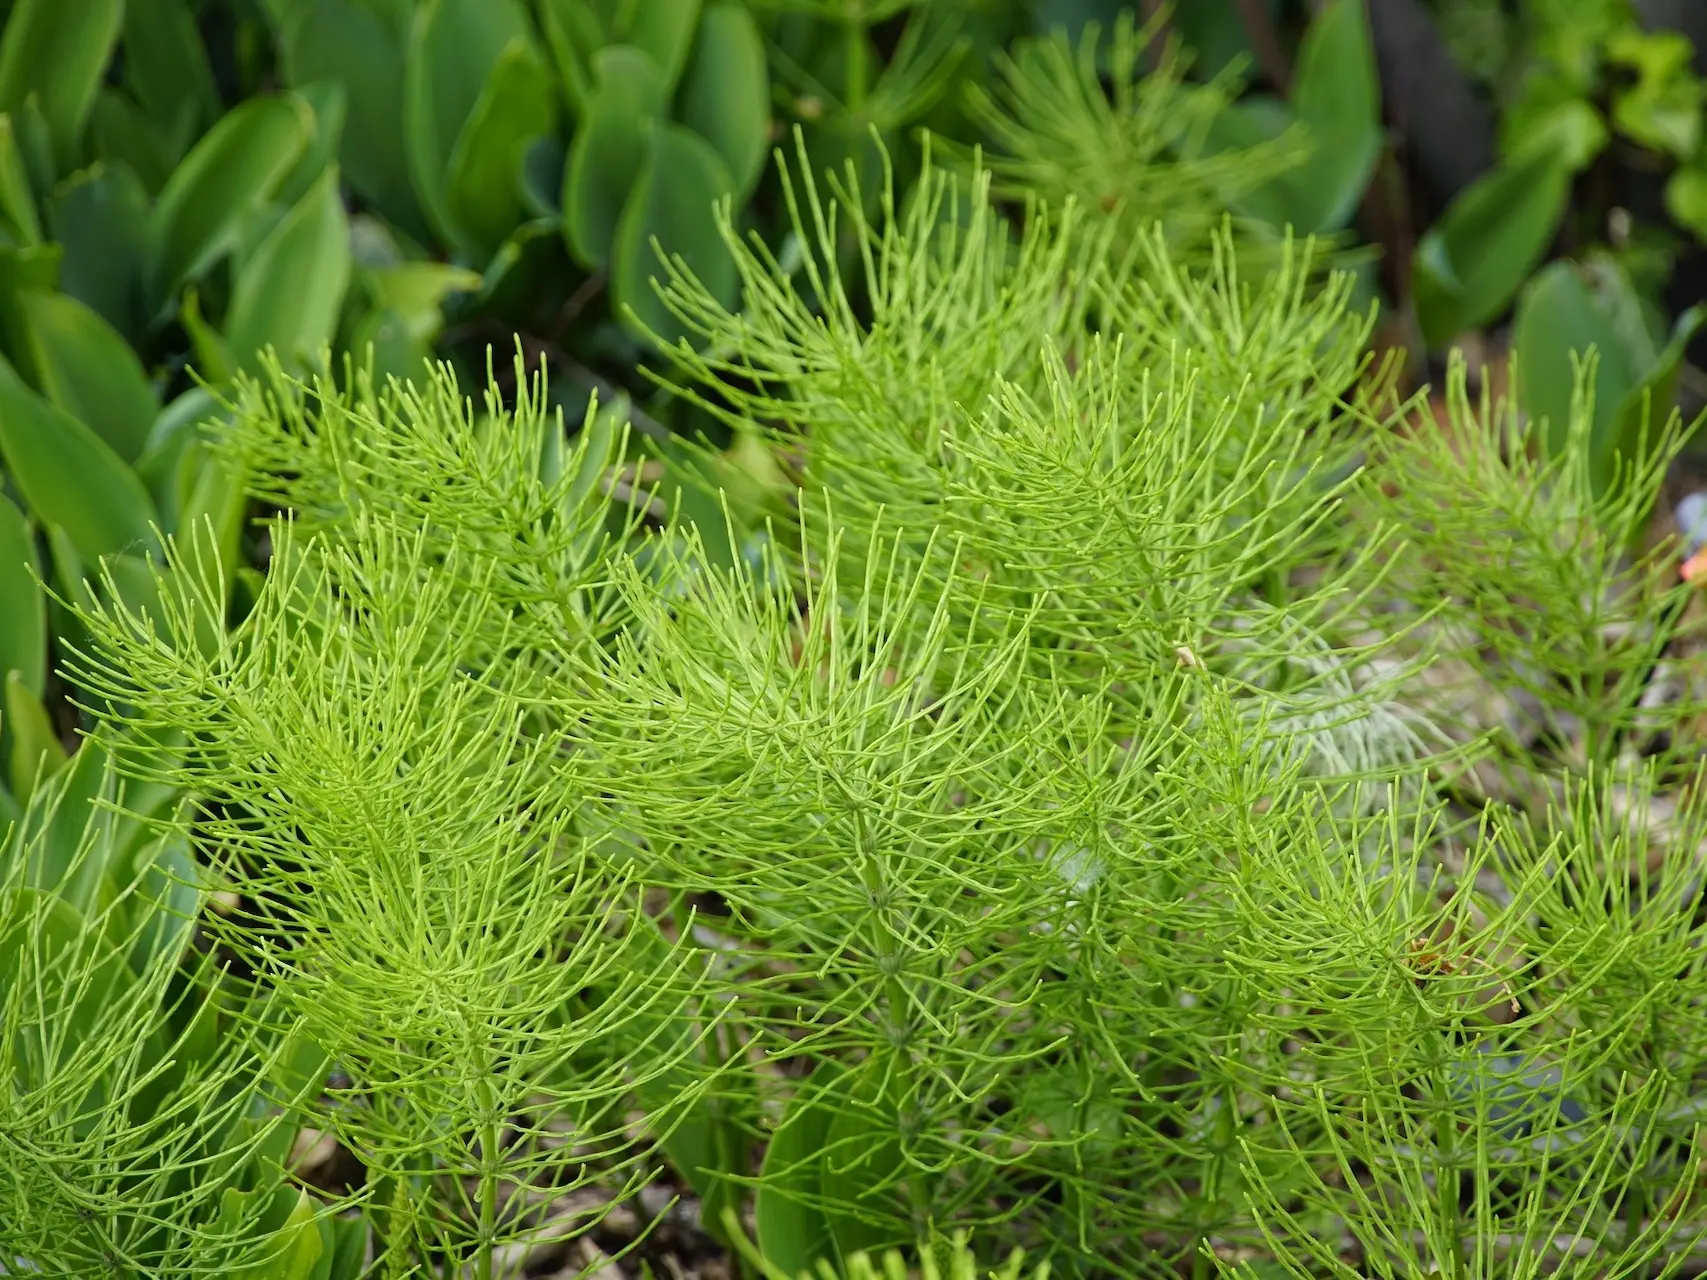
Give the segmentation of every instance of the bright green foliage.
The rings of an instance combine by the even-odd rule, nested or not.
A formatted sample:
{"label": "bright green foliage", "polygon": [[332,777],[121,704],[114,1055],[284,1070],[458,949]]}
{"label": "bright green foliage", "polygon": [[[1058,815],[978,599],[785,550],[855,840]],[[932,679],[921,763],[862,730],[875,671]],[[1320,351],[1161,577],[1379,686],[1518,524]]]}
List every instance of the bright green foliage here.
{"label": "bright green foliage", "polygon": [[[26,512],[26,538],[48,577],[74,594],[96,555],[124,549],[118,579],[145,596],[153,519],[174,535],[197,513],[217,513],[227,583],[253,548],[233,467],[208,468],[201,435],[223,430],[225,413],[196,387],[258,372],[266,349],[298,374],[352,356],[384,375],[417,376],[436,352],[478,369],[491,336],[519,331],[556,362],[551,394],[578,416],[593,389],[645,390],[635,365],[658,359],[651,336],[680,336],[655,287],[660,252],[680,256],[724,305],[736,303],[734,266],[705,209],[724,196],[766,242],[786,254],[787,212],[764,177],[779,119],[803,123],[823,163],[854,157],[875,191],[884,146],[912,166],[916,125],[968,135],[962,100],[1016,33],[1029,29],[1030,0],[977,14],[904,3],[788,12],[742,0],[572,0],[98,0],[66,6],[24,0],[9,6],[0,46],[0,355],[14,374],[4,429],[4,496]],[[1144,155],[1143,178],[1199,239],[1220,209],[1220,178],[1257,171],[1262,148],[1204,159],[1193,137],[1227,98],[1226,85],[1188,94],[1171,64],[1145,112],[1103,108],[1103,143]],[[668,428],[704,425],[664,393],[643,407]],[[1163,98],[1191,103],[1189,138],[1154,109]],[[1095,80],[1067,87],[1104,101]],[[1023,153],[1023,127],[1002,135]]]}
{"label": "bright green foliage", "polygon": [[1612,256],[1598,253],[1582,264],[1558,261],[1541,270],[1527,285],[1518,305],[1517,324],[1521,401],[1530,415],[1549,424],[1546,446],[1556,453],[1572,445],[1566,438],[1573,425],[1572,399],[1577,364],[1596,353],[1587,384],[1593,393],[1592,418],[1579,446],[1586,449],[1595,490],[1604,491],[1615,483],[1619,467],[1641,466],[1642,456],[1674,399],[1686,348],[1707,317],[1707,311],[1692,307],[1677,319],[1671,333],[1655,332],[1657,317],[1645,307],[1626,270]]}
{"label": "bright green foliage", "polygon": [[1115,25],[1106,55],[1112,95],[1102,89],[1097,28],[1088,26],[1076,47],[1063,35],[1022,43],[1012,58],[998,57],[999,80],[991,91],[973,87],[970,113],[995,144],[989,164],[997,193],[1017,199],[1041,198],[1057,206],[1070,197],[1087,210],[1115,214],[1131,229],[1161,221],[1174,241],[1201,243],[1226,209],[1295,166],[1302,155],[1296,147],[1271,141],[1229,147],[1214,128],[1228,108],[1233,86],[1225,76],[1206,85],[1186,83],[1178,47],[1164,48],[1152,69],[1143,61],[1154,54],[1151,29],[1136,27],[1129,17]]}
{"label": "bright green foliage", "polygon": [[181,836],[154,834],[144,823],[90,803],[117,804],[152,819],[164,797],[147,788],[123,790],[114,778],[110,738],[80,751],[77,764],[38,792],[0,850],[0,953],[7,979],[0,1011],[0,1044],[10,1074],[0,1113],[0,1257],[30,1260],[43,1273],[64,1276],[233,1274],[245,1265],[263,1264],[282,1247],[273,1205],[289,1210],[300,1198],[283,1180],[282,1162],[294,1132],[282,1110],[309,1079],[300,1069],[301,1046],[271,1003],[213,998],[226,981],[212,957],[193,957],[187,949],[208,890]]}
{"label": "bright green foliage", "polygon": [[[207,646],[204,622],[223,608],[206,575],[186,563],[164,589],[158,621],[101,609],[84,618],[102,645],[136,644],[145,666],[89,670],[84,686],[153,723],[163,710],[188,740],[181,750],[137,750],[132,768],[155,783],[220,797],[185,833],[220,851],[216,871],[249,905],[207,925],[348,1079],[304,1115],[360,1155],[373,1181],[379,1245],[397,1267],[422,1263],[429,1250],[475,1259],[489,1276],[495,1249],[541,1228],[523,1208],[592,1178],[620,1178],[632,1145],[613,1102],[694,1048],[669,1037],[697,961],[671,951],[641,914],[634,874],[578,823],[580,786],[528,707],[549,667],[606,633],[610,623],[589,607],[604,566],[603,499],[591,485],[616,441],[608,434],[564,456],[537,401],[479,427],[447,381],[420,395],[364,391],[345,401],[285,390],[282,404],[253,393],[240,410],[233,440],[249,437],[268,474],[303,474],[288,503],[305,514],[300,539],[280,529],[272,571],[241,632]],[[419,500],[457,531],[445,542],[428,533]],[[317,672],[313,687],[273,679],[278,670]],[[320,517],[353,540],[313,538]],[[401,490],[390,483],[397,467],[423,482]],[[450,517],[461,493],[468,519]]]}
{"label": "bright green foliage", "polygon": [[[753,1189],[759,1243],[784,1275],[971,1227],[981,1252],[1118,1275],[1168,1275],[1252,1247],[1290,1275],[1628,1276],[1699,1236],[1694,1098],[1707,1066],[1692,868],[1702,816],[1682,735],[1700,700],[1650,701],[1647,678],[1689,619],[1670,550],[1622,559],[1681,429],[1668,429],[1625,483],[1596,497],[1584,450],[1533,462],[1511,414],[1452,401],[1453,436],[1419,432],[1361,358],[1368,322],[1288,244],[1252,272],[1226,230],[1207,235],[1200,271],[1175,263],[1165,230],[1034,202],[1014,224],[991,207],[987,172],[962,185],[927,167],[911,200],[784,175],[803,257],[791,273],[721,217],[743,298],[739,314],[679,269],[665,293],[691,340],[674,348],[682,387],[744,435],[779,431],[797,500],[731,485],[722,529],[659,512],[610,413],[590,412],[570,445],[536,378],[477,407],[444,371],[416,391],[364,377],[246,382],[220,453],[251,468],[250,492],[277,505],[271,574],[230,634],[200,550],[177,541],[153,610],[85,601],[75,678],[101,719],[133,736],[124,771],[197,798],[161,825],[239,905],[199,919],[249,975],[238,990],[337,1064],[291,1107],[293,1122],[335,1133],[369,1170],[357,1213],[390,1274],[509,1275],[553,1197],[593,1181],[623,1187],[662,1153],[722,1223]],[[1474,725],[1435,689],[1465,652],[1539,724]],[[684,512],[722,459],[675,455]],[[1464,808],[1488,768],[1527,783]],[[115,1054],[116,1024],[99,1024],[88,1053]],[[54,1241],[23,1200],[30,1248]]]}
{"label": "bright green foliage", "polygon": [[876,1258],[866,1252],[853,1255],[841,1271],[822,1260],[815,1272],[807,1267],[793,1272],[778,1264],[773,1256],[754,1248],[739,1234],[737,1223],[731,1225],[742,1257],[768,1280],[798,1280],[802,1276],[820,1280],[902,1280],[915,1273],[922,1280],[1005,1280],[1047,1280],[1050,1268],[1046,1262],[1026,1270],[1024,1252],[1016,1249],[1000,1268],[980,1269],[977,1255],[969,1246],[965,1232],[937,1246],[919,1248],[917,1272],[909,1269],[909,1261],[899,1250],[891,1250]]}

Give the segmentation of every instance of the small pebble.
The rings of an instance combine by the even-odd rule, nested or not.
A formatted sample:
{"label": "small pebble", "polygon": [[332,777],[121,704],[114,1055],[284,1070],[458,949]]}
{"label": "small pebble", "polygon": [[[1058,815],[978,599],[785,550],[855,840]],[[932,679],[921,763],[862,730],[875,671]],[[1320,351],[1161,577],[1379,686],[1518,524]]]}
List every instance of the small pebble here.
{"label": "small pebble", "polygon": [[670,1187],[657,1184],[650,1184],[641,1188],[638,1197],[642,1213],[649,1219],[656,1219],[669,1205],[676,1194]]}
{"label": "small pebble", "polygon": [[1674,519],[1685,541],[1688,554],[1693,555],[1707,545],[1707,491],[1697,491],[1689,494],[1679,501],[1674,512]]}

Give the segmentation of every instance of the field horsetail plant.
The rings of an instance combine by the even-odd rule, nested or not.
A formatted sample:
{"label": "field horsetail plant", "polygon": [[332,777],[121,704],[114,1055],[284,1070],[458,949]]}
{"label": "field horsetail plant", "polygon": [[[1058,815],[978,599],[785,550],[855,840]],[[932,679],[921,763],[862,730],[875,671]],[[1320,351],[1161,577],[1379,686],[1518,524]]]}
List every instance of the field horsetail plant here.
{"label": "field horsetail plant", "polygon": [[[653,460],[608,411],[567,433],[537,378],[475,404],[441,370],[416,387],[362,376],[245,380],[217,445],[276,517],[265,584],[229,632],[212,541],[179,535],[143,604],[71,601],[85,638],[67,669],[101,728],[64,781],[38,789],[5,849],[0,964],[15,972],[0,1026],[15,1077],[0,1124],[0,1270],[53,1276],[505,1277],[535,1274],[665,1171],[746,1276],[1047,1274],[1059,1276],[1627,1277],[1699,1267],[1707,1213],[1697,1128],[1707,1109],[1699,767],[1701,610],[1677,575],[1678,548],[1637,537],[1685,428],[1656,422],[1609,487],[1503,403],[1473,404],[1456,369],[1445,433],[1362,357],[1371,324],[1306,246],[1248,246],[1229,228],[1198,242],[1095,210],[1001,203],[974,160],[959,178],[928,165],[909,198],[813,180],[804,158],[783,183],[802,257],[792,270],[721,222],[741,288],[733,310],[677,262],[659,292],[682,331],[670,384],[732,430],[735,445]],[[348,1173],[328,1187],[292,1174],[302,1136],[336,1142]],[[50,809],[76,799],[92,817],[70,845]]]}

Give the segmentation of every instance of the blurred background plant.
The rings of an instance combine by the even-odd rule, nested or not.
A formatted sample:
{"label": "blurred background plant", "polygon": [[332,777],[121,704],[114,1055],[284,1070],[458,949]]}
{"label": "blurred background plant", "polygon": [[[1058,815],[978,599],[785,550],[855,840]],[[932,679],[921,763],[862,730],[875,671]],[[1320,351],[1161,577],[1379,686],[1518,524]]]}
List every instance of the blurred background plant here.
{"label": "blurred background plant", "polygon": [[[700,554],[726,564],[757,555],[757,532],[791,478],[790,432],[742,433],[668,378],[662,344],[701,342],[659,296],[660,251],[694,277],[708,305],[738,310],[742,282],[711,207],[803,293],[834,262],[843,293],[812,305],[874,314],[855,218],[843,217],[826,247],[807,245],[770,155],[799,136],[813,167],[841,174],[847,206],[872,214],[890,176],[905,205],[928,152],[966,173],[982,162],[1004,227],[1022,246],[1029,202],[1074,202],[1093,233],[1132,253],[1156,225],[1174,263],[1210,271],[1231,254],[1250,275],[1286,270],[1288,234],[1325,242],[1298,289],[1319,288],[1325,262],[1352,270],[1343,303],[1377,310],[1370,347],[1400,353],[1399,400],[1466,355],[1466,384],[1514,396],[1537,467],[1581,462],[1585,505],[1619,515],[1595,549],[1600,565],[1669,527],[1670,503],[1633,510],[1618,487],[1666,439],[1673,497],[1696,484],[1689,444],[1660,430],[1673,405],[1697,408],[1707,266],[1707,7],[1682,0],[691,0],[0,0],[0,826],[18,819],[10,866],[54,865],[56,878],[107,857],[113,882],[92,900],[9,899],[7,927],[45,949],[74,910],[129,936],[152,925],[159,862],[189,855],[108,834],[20,853],[34,814],[81,833],[92,794],[78,737],[103,699],[59,670],[86,637],[76,609],[118,603],[159,618],[176,589],[216,599],[203,631],[253,610],[271,564],[272,457],[245,453],[226,398],[271,348],[287,370],[419,377],[427,361],[445,361],[466,386],[483,385],[491,362],[504,396],[521,395],[507,352],[549,372],[544,402],[619,451],[604,482],[619,499],[665,481],[644,516],[698,524]],[[265,1234],[298,1231],[293,1208],[237,1174],[184,1196],[237,1195]],[[211,1115],[234,1116],[219,1055],[169,1087]],[[130,945],[124,998],[166,1008],[167,969]],[[141,1065],[113,1060],[73,1078],[93,1090],[142,1088]],[[104,951],[54,981],[118,981]],[[255,1033],[232,1051],[264,1058],[284,1042]],[[125,1114],[138,1152],[154,1141],[146,1115]],[[1469,411],[1432,398],[1443,433]],[[184,912],[202,911],[214,887],[178,868],[199,896]],[[676,1145],[685,1152],[720,1139],[688,1127]],[[165,560],[162,534],[204,554]],[[179,1010],[164,1019],[174,1035],[202,1034]],[[726,523],[706,480],[724,487],[736,518]],[[1687,603],[1655,587],[1668,620]]]}
{"label": "blurred background plant", "polygon": [[[8,677],[0,750],[20,777],[42,752],[73,746],[76,722],[54,670],[75,625],[31,583],[36,574],[73,599],[100,557],[112,557],[115,590],[145,597],[158,537],[194,528],[210,535],[235,609],[248,607],[267,548],[245,521],[242,461],[213,463],[205,432],[227,418],[221,391],[269,346],[293,369],[350,353],[385,375],[417,375],[435,358],[480,382],[492,344],[549,360],[552,398],[577,422],[592,393],[657,441],[719,430],[712,420],[642,376],[674,322],[652,288],[659,252],[679,257],[722,302],[734,303],[735,275],[708,211],[719,200],[786,265],[800,263],[768,158],[774,142],[799,127],[819,164],[851,167],[873,194],[885,151],[904,174],[918,164],[918,127],[971,142],[990,135],[1011,153],[1004,192],[1092,197],[1136,220],[1167,215],[1189,240],[1290,162],[1258,126],[1212,145],[1209,133],[1233,93],[1238,39],[1219,26],[1198,33],[1218,44],[1216,76],[1192,82],[1181,49],[1140,38],[1129,22],[1114,39],[1079,38],[1094,14],[1045,4],[749,3],[745,0],[92,0],[12,0],[0,36],[0,499],[0,668]],[[1066,22],[1060,41],[1013,41]],[[1367,81],[1359,111],[1371,136],[1375,110]]]}

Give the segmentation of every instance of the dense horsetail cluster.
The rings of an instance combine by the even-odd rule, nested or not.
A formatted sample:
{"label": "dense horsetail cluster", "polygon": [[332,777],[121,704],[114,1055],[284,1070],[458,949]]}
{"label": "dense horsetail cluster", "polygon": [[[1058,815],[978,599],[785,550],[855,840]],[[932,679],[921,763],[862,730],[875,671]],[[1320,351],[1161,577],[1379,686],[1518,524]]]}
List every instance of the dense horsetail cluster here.
{"label": "dense horsetail cluster", "polygon": [[[897,1245],[929,1255],[959,1230],[991,1265],[1018,1247],[1057,1275],[1633,1276],[1683,1265],[1707,1226],[1696,1135],[1707,1056],[1691,651],[1702,625],[1670,547],[1637,544],[1681,426],[1655,427],[1609,487],[1504,404],[1473,404],[1458,371],[1447,432],[1426,431],[1364,355],[1369,323],[1306,247],[1251,247],[1226,228],[1201,240],[1071,206],[1001,210],[975,164],[959,179],[929,167],[910,199],[788,183],[802,260],[790,271],[723,221],[743,300],[731,311],[679,266],[661,293],[685,331],[674,376],[746,445],[671,463],[670,484],[648,495],[627,428],[597,408],[568,436],[536,380],[476,406],[445,372],[418,388],[346,376],[246,381],[217,448],[277,510],[266,584],[229,634],[214,543],[180,535],[144,605],[68,600],[87,635],[70,667],[103,728],[13,832],[0,891],[0,963],[15,969],[0,1028],[21,1080],[0,1120],[0,1268],[60,1275],[513,1276],[537,1243],[587,1232],[667,1157],[744,1264],[780,1276]],[[286,1169],[299,1131],[334,1135],[363,1171],[344,1189],[299,1190]],[[74,850],[48,809],[102,797]]]}

